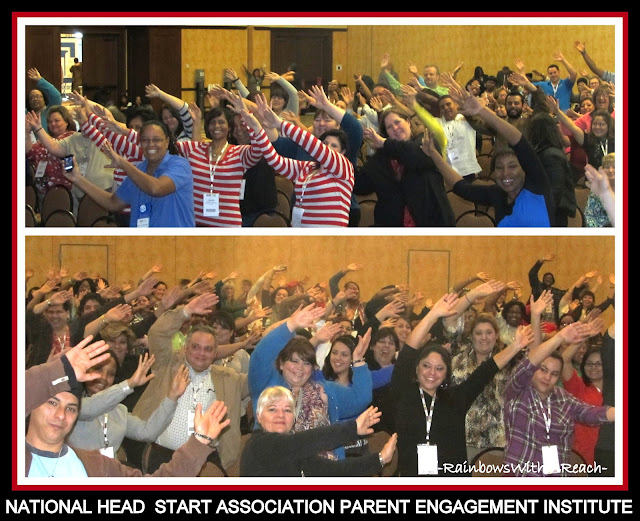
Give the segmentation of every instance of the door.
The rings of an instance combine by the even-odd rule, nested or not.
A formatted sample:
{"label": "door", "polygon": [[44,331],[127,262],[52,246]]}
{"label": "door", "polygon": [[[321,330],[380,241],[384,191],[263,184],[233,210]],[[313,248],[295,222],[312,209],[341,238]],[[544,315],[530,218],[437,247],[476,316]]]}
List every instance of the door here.
{"label": "door", "polygon": [[271,70],[279,74],[286,72],[292,64],[296,64],[297,80],[296,88],[307,90],[313,85],[320,84],[324,86],[326,90],[332,75],[332,31],[324,29],[271,29]]}

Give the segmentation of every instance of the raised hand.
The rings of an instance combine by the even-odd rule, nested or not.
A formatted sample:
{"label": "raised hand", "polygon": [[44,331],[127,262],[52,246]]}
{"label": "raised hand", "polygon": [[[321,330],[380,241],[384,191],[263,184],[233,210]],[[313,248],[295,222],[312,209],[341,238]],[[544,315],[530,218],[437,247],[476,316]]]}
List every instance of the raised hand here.
{"label": "raised hand", "polygon": [[372,406],[368,408],[356,418],[357,429],[357,433],[361,436],[373,433],[373,429],[371,427],[380,421],[380,418],[382,414],[377,407]]}
{"label": "raised hand", "polygon": [[397,433],[393,433],[383,447],[380,452],[380,456],[384,464],[388,464],[392,459],[396,449],[397,441]]}
{"label": "raised hand", "polygon": [[[195,432],[206,436],[211,439],[216,439],[224,428],[230,424],[230,419],[223,420],[228,410],[223,401],[215,401],[203,414],[202,409],[202,404],[198,403],[196,406],[194,421],[194,428]],[[198,436],[194,436],[198,441],[206,445],[211,442]]]}
{"label": "raised hand", "polygon": [[127,379],[127,383],[131,389],[145,384],[155,377],[154,374],[149,372],[155,361],[155,355],[149,356],[149,352],[139,356],[139,362],[135,372],[134,372],[132,376]]}
{"label": "raised hand", "polygon": [[358,337],[358,342],[353,352],[353,360],[362,360],[370,344],[372,333],[372,329],[368,328],[364,335]]}
{"label": "raised hand", "polygon": [[109,358],[111,354],[104,352],[109,349],[109,344],[102,340],[89,344],[94,339],[91,335],[85,338],[75,346],[65,352],[64,354],[70,363],[74,371],[77,382],[85,382],[94,380],[100,377],[100,373],[94,372],[88,372],[92,367],[96,366]]}
{"label": "raised hand", "polygon": [[442,318],[455,315],[456,311],[455,307],[458,301],[458,297],[456,293],[449,293],[442,296],[433,306],[430,310],[428,314],[433,314],[435,317]]}
{"label": "raised hand", "polygon": [[167,395],[171,400],[176,401],[183,395],[186,389],[190,382],[189,369],[185,364],[182,364],[177,370],[172,380],[170,388]]}

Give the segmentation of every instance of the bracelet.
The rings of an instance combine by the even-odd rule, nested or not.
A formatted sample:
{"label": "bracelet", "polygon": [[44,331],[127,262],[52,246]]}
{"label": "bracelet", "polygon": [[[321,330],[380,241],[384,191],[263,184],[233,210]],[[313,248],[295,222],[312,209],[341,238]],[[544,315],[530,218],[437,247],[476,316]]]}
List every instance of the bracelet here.
{"label": "bracelet", "polygon": [[383,459],[381,451],[378,455],[381,468],[385,466],[385,461],[384,463]]}
{"label": "bracelet", "polygon": [[351,364],[351,367],[355,366],[353,365],[355,364],[363,362],[365,362],[365,359],[359,359],[357,360],[353,360]]}
{"label": "bracelet", "polygon": [[216,440],[205,435],[197,432],[194,432],[194,435],[201,438],[206,440],[210,443],[207,445],[211,448],[215,448],[215,442]]}
{"label": "bracelet", "polygon": [[240,78],[236,78],[230,81],[233,83],[234,83],[240,80],[238,79]]}
{"label": "bracelet", "polygon": [[131,390],[130,386],[128,384],[128,380],[124,380],[124,384],[122,388],[123,392],[127,392]]}
{"label": "bracelet", "polygon": [[187,312],[186,308],[185,306],[182,310],[182,314],[188,319],[192,318],[191,317],[191,314]]}
{"label": "bracelet", "polygon": [[44,129],[43,128],[42,126],[32,132],[34,133],[34,134],[40,130]]}
{"label": "bracelet", "polygon": [[473,304],[470,299],[469,299],[467,294],[465,292],[465,295],[464,295],[466,299],[469,303],[469,304],[473,305]]}
{"label": "bracelet", "polygon": [[49,308],[52,304],[50,300],[46,300],[46,303]]}
{"label": "bracelet", "polygon": [[105,315],[103,314],[101,317],[101,327],[106,327],[108,324],[105,319]]}

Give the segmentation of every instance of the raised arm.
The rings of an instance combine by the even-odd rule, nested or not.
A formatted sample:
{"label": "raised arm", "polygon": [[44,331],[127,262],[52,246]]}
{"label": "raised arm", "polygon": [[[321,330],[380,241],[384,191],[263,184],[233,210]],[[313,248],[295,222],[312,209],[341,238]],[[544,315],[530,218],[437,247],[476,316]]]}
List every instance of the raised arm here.
{"label": "raised arm", "polygon": [[574,67],[570,64],[564,55],[559,51],[555,51],[553,54],[553,59],[560,61],[564,65],[566,69],[568,74],[568,78],[571,83],[575,83],[576,78],[577,76],[577,72]]}
{"label": "raised arm", "polygon": [[557,349],[564,343],[569,343],[580,342],[589,337],[591,331],[588,325],[579,323],[575,323],[567,326],[562,329],[556,334],[544,342],[530,349],[527,356],[532,365],[539,366],[551,353]]}
{"label": "raised arm", "polygon": [[579,127],[559,108],[558,101],[551,96],[547,96],[547,102],[553,114],[555,114],[558,120],[563,126],[569,130],[576,141],[581,146],[584,144],[585,138],[585,132]]}
{"label": "raised arm", "polygon": [[519,142],[522,137],[522,133],[513,125],[502,119],[482,103],[481,99],[476,97],[469,91],[465,90],[446,73],[441,74],[442,81],[449,89],[449,93],[454,101],[460,106],[460,113],[466,116],[478,117],[497,133],[503,136],[509,145],[514,146]]}
{"label": "raised arm", "polygon": [[449,293],[442,296],[416,326],[412,330],[405,343],[405,347],[410,346],[411,348],[416,349],[423,345],[425,339],[432,328],[436,324],[439,319],[453,316],[456,312],[456,305],[459,299],[456,293]]}

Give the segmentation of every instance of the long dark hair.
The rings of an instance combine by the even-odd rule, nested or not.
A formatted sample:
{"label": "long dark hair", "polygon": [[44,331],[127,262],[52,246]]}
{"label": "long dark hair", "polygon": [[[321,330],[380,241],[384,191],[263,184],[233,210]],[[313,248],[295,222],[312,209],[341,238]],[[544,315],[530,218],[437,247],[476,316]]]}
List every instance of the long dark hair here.
{"label": "long dark hair", "polygon": [[[322,372],[326,380],[332,381],[337,379],[337,375],[331,365],[330,361],[330,357],[331,351],[336,343],[341,343],[348,347],[352,354],[356,346],[355,341],[353,337],[349,335],[343,335],[336,338],[331,344],[331,348],[324,361]],[[349,366],[349,382],[352,382],[353,369]]]}
{"label": "long dark hair", "polygon": [[550,114],[539,112],[532,116],[529,121],[528,132],[527,136],[530,143],[535,150],[539,150],[550,146],[564,151],[564,148],[557,125],[553,118]]}
{"label": "long dark hair", "polygon": [[205,134],[207,138],[211,139],[212,137],[209,131],[209,124],[212,118],[216,118],[220,116],[224,116],[228,124],[229,130],[228,134],[227,139],[233,134],[234,122],[234,116],[230,109],[226,107],[220,106],[212,109],[205,115],[204,124],[204,128]]}

